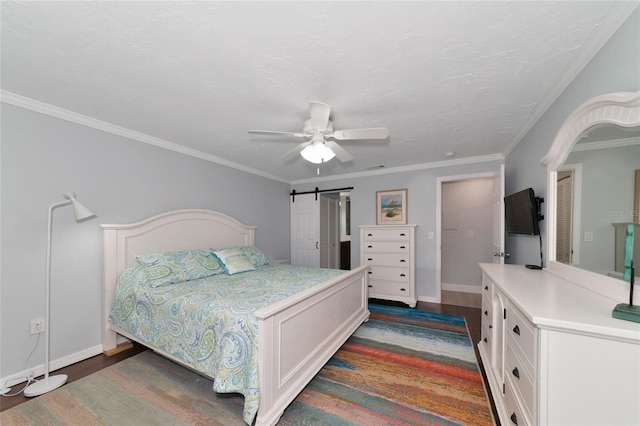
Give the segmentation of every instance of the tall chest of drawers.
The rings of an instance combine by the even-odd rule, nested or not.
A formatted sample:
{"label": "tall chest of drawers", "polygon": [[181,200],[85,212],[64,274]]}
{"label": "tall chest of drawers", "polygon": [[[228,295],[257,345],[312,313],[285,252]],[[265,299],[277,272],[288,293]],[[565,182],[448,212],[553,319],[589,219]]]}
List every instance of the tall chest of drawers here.
{"label": "tall chest of drawers", "polygon": [[369,265],[368,277],[369,281],[369,297],[380,299],[399,301],[407,304],[411,307],[416,307],[417,297],[415,277],[415,225],[368,225],[360,227],[361,257],[361,265]]}

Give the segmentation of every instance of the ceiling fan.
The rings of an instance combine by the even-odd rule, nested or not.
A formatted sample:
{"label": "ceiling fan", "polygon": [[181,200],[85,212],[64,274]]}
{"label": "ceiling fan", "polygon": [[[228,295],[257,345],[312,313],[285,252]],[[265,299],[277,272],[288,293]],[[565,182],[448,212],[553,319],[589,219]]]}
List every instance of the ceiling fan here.
{"label": "ceiling fan", "polygon": [[329,118],[330,114],[330,106],[322,102],[310,101],[310,118],[305,121],[302,132],[290,132],[255,130],[249,130],[249,134],[259,134],[289,136],[308,139],[281,157],[282,159],[300,151],[301,156],[311,163],[320,164],[331,160],[334,156],[343,162],[351,161],[354,157],[332,140],[353,140],[386,139],[389,135],[388,128],[373,128],[342,130],[335,130],[333,123]]}

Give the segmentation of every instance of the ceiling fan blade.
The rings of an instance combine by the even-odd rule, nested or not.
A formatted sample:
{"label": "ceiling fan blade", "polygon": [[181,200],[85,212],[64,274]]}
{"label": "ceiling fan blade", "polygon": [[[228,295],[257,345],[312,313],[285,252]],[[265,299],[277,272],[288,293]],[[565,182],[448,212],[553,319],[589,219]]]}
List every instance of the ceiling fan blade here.
{"label": "ceiling fan blade", "polygon": [[281,159],[285,159],[290,157],[294,155],[294,154],[298,154],[303,148],[312,143],[309,140],[308,142],[304,142],[298,145],[280,157]]}
{"label": "ceiling fan blade", "polygon": [[249,130],[248,133],[253,134],[260,134],[271,135],[284,136],[301,137],[305,137],[304,133],[290,132],[273,131],[257,130]]}
{"label": "ceiling fan blade", "polygon": [[322,132],[327,130],[329,120],[330,112],[330,106],[324,103],[319,102],[315,101],[310,101],[310,118],[312,127],[317,130]]}
{"label": "ceiling fan blade", "polygon": [[389,137],[389,132],[387,128],[368,128],[366,129],[354,129],[346,130],[334,131],[332,135],[327,135],[327,137],[331,137],[338,140],[344,140],[367,139],[385,139]]}
{"label": "ceiling fan blade", "polygon": [[347,162],[352,160],[353,158],[351,154],[350,154],[339,145],[336,143],[332,141],[327,141],[326,140],[325,145],[329,148],[335,153],[337,158],[342,162]]}

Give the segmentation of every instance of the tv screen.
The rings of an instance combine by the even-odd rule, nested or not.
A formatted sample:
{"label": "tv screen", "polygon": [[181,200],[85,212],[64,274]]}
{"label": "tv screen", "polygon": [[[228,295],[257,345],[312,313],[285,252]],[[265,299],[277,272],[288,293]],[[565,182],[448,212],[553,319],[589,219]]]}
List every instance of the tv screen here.
{"label": "tv screen", "polygon": [[508,233],[532,235],[539,235],[538,217],[539,219],[538,204],[532,187],[509,195],[504,198],[505,206],[505,213],[506,229]]}

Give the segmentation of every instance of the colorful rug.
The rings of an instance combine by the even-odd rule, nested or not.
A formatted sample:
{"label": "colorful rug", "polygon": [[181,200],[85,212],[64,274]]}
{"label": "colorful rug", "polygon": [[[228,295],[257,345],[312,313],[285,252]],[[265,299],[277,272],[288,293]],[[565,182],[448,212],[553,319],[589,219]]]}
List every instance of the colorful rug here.
{"label": "colorful rug", "polygon": [[[278,425],[294,425],[492,425],[493,421],[472,345],[468,335],[464,318],[404,308],[370,305],[371,319],[361,326],[287,409]],[[0,414],[0,424],[5,425],[225,425],[242,425],[243,397],[233,394],[215,394],[211,389],[211,381],[157,355],[147,351]]]}

